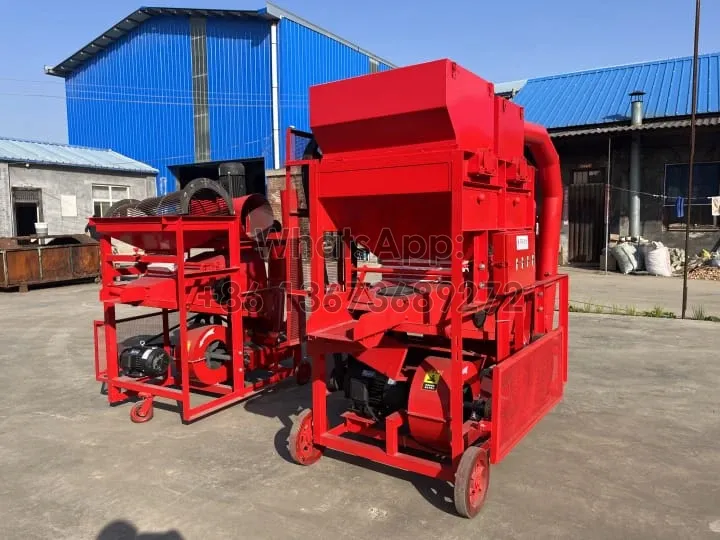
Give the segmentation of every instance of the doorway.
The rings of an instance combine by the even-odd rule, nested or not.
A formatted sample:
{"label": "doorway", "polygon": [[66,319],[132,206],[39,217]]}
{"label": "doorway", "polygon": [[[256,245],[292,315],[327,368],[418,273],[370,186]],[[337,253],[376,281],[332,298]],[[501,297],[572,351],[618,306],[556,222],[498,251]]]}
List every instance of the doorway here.
{"label": "doorway", "polygon": [[568,188],[567,198],[568,202],[569,236],[569,263],[586,264],[599,262],[602,249],[604,245],[605,196],[604,169],[573,170],[572,183]]}
{"label": "doorway", "polygon": [[16,236],[28,236],[36,234],[35,223],[43,221],[42,208],[41,190],[33,188],[13,188],[13,207],[14,229]]}

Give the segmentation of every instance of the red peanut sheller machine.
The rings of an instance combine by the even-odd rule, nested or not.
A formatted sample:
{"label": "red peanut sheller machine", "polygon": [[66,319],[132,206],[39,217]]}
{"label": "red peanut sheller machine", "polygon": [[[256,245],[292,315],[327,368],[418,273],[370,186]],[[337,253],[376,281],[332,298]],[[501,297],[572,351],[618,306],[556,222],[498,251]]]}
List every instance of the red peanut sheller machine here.
{"label": "red peanut sheller machine", "polygon": [[[302,305],[307,295],[302,289],[297,230],[297,195],[288,176],[287,189],[281,193],[282,225],[276,220],[265,196],[247,193],[243,164],[234,163],[232,173],[220,181],[202,178],[191,181],[183,190],[145,200],[124,200],[111,207],[104,217],[89,220],[100,237],[103,320],[95,322],[95,367],[97,380],[103,382],[110,404],[133,400],[130,416],[135,423],[152,419],[154,398],[164,398],[178,403],[184,423],[189,422],[248,397],[294,374],[301,385],[310,379],[310,364],[303,360],[300,345],[305,323]],[[118,319],[117,306],[136,306],[142,314]],[[116,254],[112,244],[122,242],[134,247],[132,254]]]}
{"label": "red peanut sheller machine", "polygon": [[[342,245],[337,283],[326,283],[326,250],[313,249],[310,273],[316,288],[307,327],[308,353],[312,358],[312,407],[299,414],[288,438],[289,449],[297,464],[311,465],[328,449],[454,483],[455,507],[460,515],[473,518],[480,510],[488,493],[490,464],[498,463],[561,398],[567,377],[568,278],[557,273],[563,191],[558,156],[545,129],[524,120],[522,107],[495,95],[493,85],[447,59],[310,87],[310,121],[316,153],[287,163],[290,167],[305,166],[309,183],[310,234],[313,247],[333,233]],[[339,423],[329,420],[326,395],[333,390],[344,392],[347,406]],[[333,370],[328,374],[326,356],[335,357]],[[370,262],[363,262],[360,252],[370,252]]]}

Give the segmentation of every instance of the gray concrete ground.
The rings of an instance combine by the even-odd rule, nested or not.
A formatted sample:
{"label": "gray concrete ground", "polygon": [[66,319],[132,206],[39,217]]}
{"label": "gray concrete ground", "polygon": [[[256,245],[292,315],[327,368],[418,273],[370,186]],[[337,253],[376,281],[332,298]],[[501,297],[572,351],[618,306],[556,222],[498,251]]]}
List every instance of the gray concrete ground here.
{"label": "gray concrete ground", "polygon": [[[609,306],[615,305],[621,308],[632,306],[642,310],[649,310],[657,306],[673,312],[679,317],[681,313],[683,281],[681,277],[662,277],[647,275],[624,275],[614,272],[605,273],[594,269],[563,267],[561,271],[570,275],[570,294],[571,300]],[[707,315],[720,316],[720,281],[688,280],[688,308],[687,315],[691,316],[693,312],[692,308],[702,306]]]}
{"label": "gray concrete ground", "polygon": [[291,420],[309,401],[309,388],[287,385],[279,392],[268,394],[185,427],[175,412],[158,409],[151,423],[136,426],[128,420],[128,405],[110,408],[92,378],[91,319],[100,313],[94,284],[1,295],[0,392],[0,539],[90,539],[135,538],[119,533],[136,530],[150,538],[220,539],[231,538],[426,538],[720,539],[720,367],[716,323],[697,322],[605,316],[577,314],[571,317],[570,379],[564,401],[529,434],[502,463],[493,468],[489,500],[481,516],[471,521],[453,516],[448,485],[330,454],[308,469],[289,463],[285,442]]}

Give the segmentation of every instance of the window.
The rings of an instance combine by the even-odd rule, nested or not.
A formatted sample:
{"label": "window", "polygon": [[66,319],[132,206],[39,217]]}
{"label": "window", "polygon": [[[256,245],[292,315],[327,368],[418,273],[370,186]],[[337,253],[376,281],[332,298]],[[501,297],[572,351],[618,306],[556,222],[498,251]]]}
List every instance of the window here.
{"label": "window", "polygon": [[583,169],[581,170],[574,170],[572,174],[572,185],[592,183],[602,183],[606,181],[603,169]]}
{"label": "window", "polygon": [[[717,218],[712,218],[710,197],[720,195],[720,163],[698,163],[694,165],[691,221],[693,226],[699,228],[717,226]],[[688,202],[687,190],[688,186],[689,164],[672,164],[665,167],[665,183],[664,224],[670,228],[684,228],[686,221]],[[679,201],[680,196],[683,200]]]}
{"label": "window", "polygon": [[128,186],[92,185],[93,213],[94,217],[104,217],[108,209],[114,204],[121,200],[129,198],[129,188]]}
{"label": "window", "polygon": [[369,73],[375,73],[379,71],[379,61],[371,58],[369,60]]}

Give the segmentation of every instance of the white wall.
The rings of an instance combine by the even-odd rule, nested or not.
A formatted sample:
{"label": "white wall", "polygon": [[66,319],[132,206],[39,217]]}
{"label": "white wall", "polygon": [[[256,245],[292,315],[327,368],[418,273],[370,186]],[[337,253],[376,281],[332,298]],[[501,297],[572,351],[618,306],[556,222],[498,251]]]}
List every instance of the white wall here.
{"label": "white wall", "polygon": [[0,163],[0,237],[12,235],[12,223],[11,198],[9,184],[9,169],[7,163]]}
{"label": "white wall", "polygon": [[[7,168],[10,187],[38,188],[42,190],[42,210],[43,220],[48,223],[48,234],[74,234],[83,233],[88,219],[93,213],[92,184],[122,186],[129,186],[129,198],[142,199],[155,195],[155,175],[135,175],[127,173],[85,169],[55,168],[31,165],[28,167],[12,165]],[[0,164],[0,235],[7,236],[13,234],[13,212],[9,211],[9,216],[3,216],[3,193],[1,185],[3,179],[2,164]],[[63,216],[61,212],[61,195],[75,196],[77,212],[77,216]],[[8,181],[6,178],[5,187],[7,192]]]}

